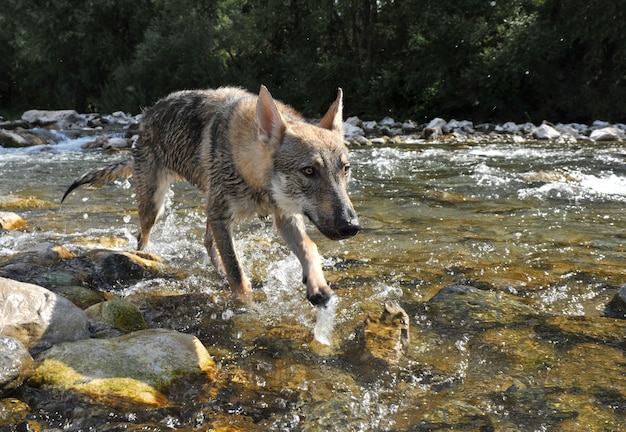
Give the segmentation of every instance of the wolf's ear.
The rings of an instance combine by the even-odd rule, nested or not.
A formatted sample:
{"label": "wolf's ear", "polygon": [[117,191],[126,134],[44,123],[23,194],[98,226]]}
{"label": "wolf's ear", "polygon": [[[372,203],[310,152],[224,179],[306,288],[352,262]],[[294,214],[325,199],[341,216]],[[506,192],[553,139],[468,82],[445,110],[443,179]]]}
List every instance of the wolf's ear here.
{"label": "wolf's ear", "polygon": [[338,92],[336,100],[332,103],[326,114],[324,116],[319,122],[319,126],[331,130],[341,130],[343,122],[342,116],[343,106],[343,93],[341,88],[338,88]]}
{"label": "wolf's ear", "polygon": [[262,85],[259,92],[256,109],[258,129],[258,139],[262,142],[276,147],[279,146],[283,138],[286,127],[286,125],[278,109],[274,100],[266,87]]}

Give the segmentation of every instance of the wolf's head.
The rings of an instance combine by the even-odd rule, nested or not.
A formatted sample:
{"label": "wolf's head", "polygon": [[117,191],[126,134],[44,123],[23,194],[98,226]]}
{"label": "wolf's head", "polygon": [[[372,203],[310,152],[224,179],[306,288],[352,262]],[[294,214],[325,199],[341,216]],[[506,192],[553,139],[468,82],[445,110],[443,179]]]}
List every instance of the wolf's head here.
{"label": "wolf's head", "polygon": [[302,214],[308,217],[321,233],[333,240],[344,239],[355,235],[361,228],[358,218],[347,193],[347,187],[350,176],[350,165],[348,159],[348,150],[343,141],[342,124],[342,92],[340,88],[337,97],[325,115],[316,126],[302,121],[289,121],[282,115],[266,87],[261,87],[257,104],[258,137],[274,150],[274,167],[271,183],[271,193],[274,200],[284,213]]}

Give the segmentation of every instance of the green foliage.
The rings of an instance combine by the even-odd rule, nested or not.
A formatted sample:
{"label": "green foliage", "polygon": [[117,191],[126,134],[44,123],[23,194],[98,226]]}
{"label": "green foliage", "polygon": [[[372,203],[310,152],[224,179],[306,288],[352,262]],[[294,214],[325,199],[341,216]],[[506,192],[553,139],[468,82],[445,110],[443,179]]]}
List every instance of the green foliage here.
{"label": "green foliage", "polygon": [[235,84],[256,91],[261,83],[267,85],[275,96],[290,103],[310,116],[321,116],[339,86],[344,88],[346,113],[377,119],[386,115],[423,121],[436,116],[464,118],[480,121],[515,120],[591,121],[597,118],[622,122],[626,116],[626,46],[621,23],[626,22],[626,10],[619,3],[600,0],[285,0],[145,0],[130,2],[123,0],[4,0],[0,15],[0,108],[9,112],[30,108],[74,108],[80,111],[138,111],[173,90]]}

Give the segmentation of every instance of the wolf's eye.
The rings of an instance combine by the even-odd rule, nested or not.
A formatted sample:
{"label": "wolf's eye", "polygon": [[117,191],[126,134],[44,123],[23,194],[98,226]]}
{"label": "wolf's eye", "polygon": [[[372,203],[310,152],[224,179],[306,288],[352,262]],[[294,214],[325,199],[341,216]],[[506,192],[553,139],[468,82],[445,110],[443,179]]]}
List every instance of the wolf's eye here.
{"label": "wolf's eye", "polygon": [[315,174],[315,170],[313,167],[309,166],[302,168],[302,172],[305,176],[310,177],[314,176]]}
{"label": "wolf's eye", "polygon": [[351,169],[350,165],[346,165],[343,167],[344,175],[346,175],[347,176],[350,172],[350,167]]}

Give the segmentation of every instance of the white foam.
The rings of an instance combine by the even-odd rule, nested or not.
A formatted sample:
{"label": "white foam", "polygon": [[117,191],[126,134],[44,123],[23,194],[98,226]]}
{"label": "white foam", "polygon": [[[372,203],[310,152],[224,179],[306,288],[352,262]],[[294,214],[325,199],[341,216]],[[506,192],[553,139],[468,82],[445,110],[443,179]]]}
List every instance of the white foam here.
{"label": "white foam", "polygon": [[313,331],[314,339],[320,343],[329,346],[331,346],[332,334],[335,324],[336,312],[339,301],[338,296],[332,295],[326,305],[317,308],[316,324]]}
{"label": "white foam", "polygon": [[620,177],[613,174],[608,176],[600,177],[592,175],[585,175],[581,181],[581,185],[593,192],[605,195],[622,196],[626,196],[626,177]]}

